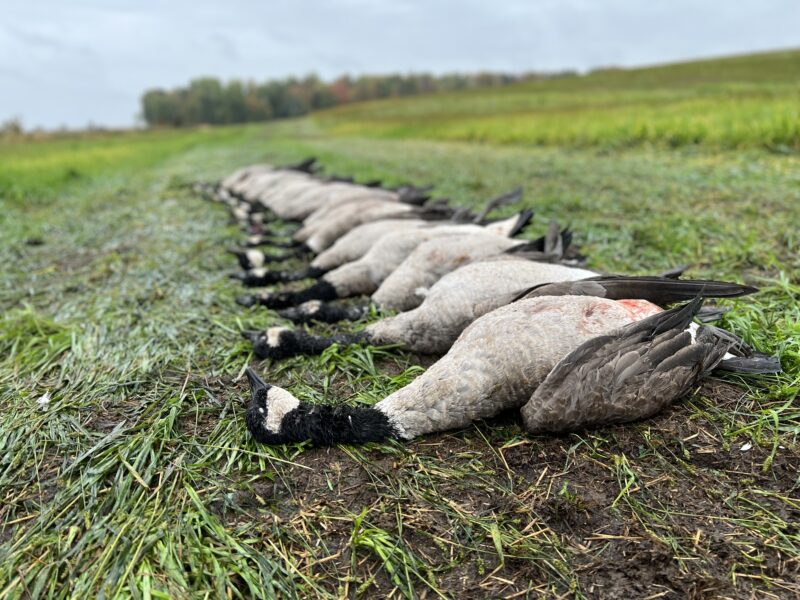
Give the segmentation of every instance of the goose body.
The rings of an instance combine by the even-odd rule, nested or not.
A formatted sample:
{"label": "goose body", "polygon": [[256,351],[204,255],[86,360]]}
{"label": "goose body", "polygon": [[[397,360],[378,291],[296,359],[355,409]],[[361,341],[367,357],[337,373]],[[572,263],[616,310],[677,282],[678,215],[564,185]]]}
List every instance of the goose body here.
{"label": "goose body", "polygon": [[293,175],[267,178],[263,178],[252,187],[248,197],[280,217],[281,202],[286,202],[307,190],[323,187],[323,183],[311,176],[303,174],[291,174]]}
{"label": "goose body", "polygon": [[298,304],[312,299],[327,300],[362,295],[368,295],[376,291],[380,285],[403,261],[418,245],[430,239],[468,233],[479,233],[496,232],[497,236],[514,234],[519,227],[520,218],[529,218],[529,213],[522,214],[503,221],[484,226],[469,224],[440,225],[435,227],[413,229],[386,234],[375,243],[364,256],[357,260],[343,265],[327,273],[313,286],[299,292],[280,292],[271,294],[263,298],[262,303],[271,308],[280,308]]}
{"label": "goose body", "polygon": [[276,202],[281,203],[273,210],[285,220],[298,221],[303,221],[323,207],[332,207],[360,198],[378,198],[392,201],[397,196],[387,190],[367,187],[359,185],[335,182],[310,188],[294,197],[285,198]]}
{"label": "goose body", "polygon": [[[441,207],[426,206],[424,207],[416,206],[417,202],[401,201],[393,207],[390,205],[372,209],[367,200],[360,200],[336,207],[328,211],[324,209],[306,218],[303,226],[293,237],[296,241],[303,242],[317,254],[328,248],[338,239],[359,225],[380,219],[417,216],[429,219],[441,219],[444,215],[454,217],[454,211]],[[479,215],[474,218],[474,223],[482,223],[487,214],[498,207],[518,201],[523,195],[520,187],[489,201]],[[427,198],[412,189],[411,198],[416,201]],[[506,220],[501,220],[494,224],[499,231],[506,227]],[[524,224],[530,219],[532,211],[525,211]],[[493,224],[486,224],[486,228],[491,228]],[[465,211],[463,215],[470,215],[469,211]]]}
{"label": "goose body", "polygon": [[406,439],[445,429],[462,427],[477,419],[488,418],[506,410],[523,406],[557,363],[584,342],[661,311],[659,307],[646,301],[620,302],[598,298],[562,296],[527,299],[499,308],[479,318],[466,328],[446,355],[410,384],[375,405],[375,409],[383,412],[398,429],[400,437]]}
{"label": "goose body", "polygon": [[270,189],[278,189],[280,186],[292,184],[299,182],[307,182],[313,179],[308,174],[291,171],[275,170],[275,171],[260,173],[241,181],[231,188],[231,191],[253,202],[259,201],[262,195],[266,194]]}
{"label": "goose body", "polygon": [[224,189],[230,189],[241,182],[258,174],[271,172],[276,169],[271,165],[265,164],[257,164],[238,169],[220,181],[220,187]]}
{"label": "goose body", "polygon": [[646,418],[688,392],[700,378],[724,360],[733,343],[731,336],[713,328],[696,328],[691,322],[702,302],[697,299],[682,307],[666,311],[645,300],[613,300],[582,296],[544,296],[520,300],[484,315],[465,330],[448,353],[415,380],[370,408],[317,406],[302,402],[285,390],[266,385],[252,370],[248,370],[253,396],[246,413],[247,427],[258,442],[281,443],[311,439],[315,444],[360,443],[394,437],[406,441],[420,435],[466,426],[472,421],[492,417],[507,409],[522,408],[524,427],[533,432],[557,432]]}
{"label": "goose body", "polygon": [[[419,306],[423,299],[423,294],[443,276],[463,266],[478,260],[500,254],[518,246],[525,245],[525,241],[512,239],[488,233],[478,232],[428,240],[418,245],[382,283],[372,296],[373,301],[379,308],[400,311],[407,311]],[[569,275],[572,271],[564,270],[565,279],[572,279]],[[546,281],[557,281],[563,278],[556,276]],[[583,273],[581,269],[576,269],[575,273]],[[554,271],[550,275],[558,275]]]}
{"label": "goose body", "polygon": [[360,198],[335,207],[329,212],[324,220],[305,224],[292,236],[295,241],[305,243],[313,252],[318,253],[328,248],[340,237],[359,225],[376,220],[397,217],[417,211],[417,207],[407,204],[382,199],[368,198]]}
{"label": "goose body", "polygon": [[[349,189],[339,189],[333,194],[328,195],[319,200],[316,207],[311,210],[303,211],[307,214],[302,219],[303,227],[315,227],[344,213],[358,210],[357,206],[361,206],[365,204],[372,204],[378,201],[401,204],[400,196],[395,192],[388,190],[349,185]],[[346,208],[347,205],[353,205]]]}
{"label": "goose body", "polygon": [[[365,343],[375,345],[401,345],[405,350],[421,354],[445,354],[465,328],[478,317],[508,303],[511,295],[526,287],[557,281],[573,281],[595,276],[595,272],[555,264],[534,262],[511,256],[504,256],[466,265],[444,276],[432,286],[419,306],[412,310],[378,320],[357,334],[335,338],[313,337],[301,330],[294,330],[284,327],[275,327],[263,333],[252,332],[248,337],[253,341],[256,355],[261,358],[281,358],[300,353],[317,353],[334,343]],[[283,316],[302,321],[317,319],[358,319],[368,312],[364,307],[334,307],[315,300],[280,312]]]}
{"label": "goose body", "polygon": [[323,270],[328,271],[347,263],[357,260],[366,254],[377,241],[387,234],[401,231],[435,226],[438,223],[419,219],[412,219],[383,219],[362,224],[354,228],[338,239],[330,247],[319,254],[312,261],[310,266]]}
{"label": "goose body", "polygon": [[574,281],[595,276],[593,271],[554,264],[536,262],[510,256],[474,262],[445,275],[430,287],[419,306],[391,317],[387,317],[367,326],[365,331],[374,345],[403,344],[404,348],[410,351],[423,354],[443,354],[447,352],[464,329],[476,319],[508,302],[508,295],[518,291],[524,287],[556,281]]}

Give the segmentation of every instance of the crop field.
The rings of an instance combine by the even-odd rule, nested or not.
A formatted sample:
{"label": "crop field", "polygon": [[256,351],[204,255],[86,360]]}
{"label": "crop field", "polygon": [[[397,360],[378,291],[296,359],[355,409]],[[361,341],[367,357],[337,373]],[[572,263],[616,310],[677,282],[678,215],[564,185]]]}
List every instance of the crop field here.
{"label": "crop field", "polygon": [[765,147],[780,152],[800,148],[800,51],[788,51],[639,69],[598,71],[588,76],[518,84],[500,89],[434,95],[412,100],[400,99],[345,106],[322,113],[315,118],[332,132],[391,138],[417,138],[521,144],[617,147],[654,144],[672,147],[699,144],[724,148]]}
{"label": "crop field", "polygon": [[[302,120],[258,126],[77,136],[0,145],[0,598],[344,598],[541,598],[788,598],[800,595],[800,227],[800,168],[798,114],[797,52],[763,65],[769,55],[735,59],[726,80],[714,66],[684,67],[683,83],[619,72],[484,92],[352,106]],[[281,322],[272,311],[235,305],[234,259],[223,251],[243,238],[224,210],[192,196],[188,182],[218,179],[245,163],[294,161],[315,154],[328,171],[366,179],[435,184],[435,193],[470,207],[520,184],[526,189],[524,203],[536,211],[532,236],[554,218],[571,225],[590,267],[610,272],[651,273],[688,263],[692,277],[730,278],[758,285],[761,293],[735,301],[722,324],[764,352],[780,354],[785,373],[773,376],[716,376],[662,414],[641,423],[562,436],[527,436],[515,414],[414,441],[318,449],[302,444],[270,448],[253,443],[242,420],[248,388],[241,372],[255,360],[239,331]],[[380,348],[333,347],[320,356],[256,364],[259,373],[306,401],[372,404],[412,380],[434,359]],[[570,88],[602,75],[619,83],[599,91],[594,109],[582,95],[568,111]],[[638,123],[653,123],[653,137],[631,136]],[[701,122],[707,133],[695,140],[687,132]]]}

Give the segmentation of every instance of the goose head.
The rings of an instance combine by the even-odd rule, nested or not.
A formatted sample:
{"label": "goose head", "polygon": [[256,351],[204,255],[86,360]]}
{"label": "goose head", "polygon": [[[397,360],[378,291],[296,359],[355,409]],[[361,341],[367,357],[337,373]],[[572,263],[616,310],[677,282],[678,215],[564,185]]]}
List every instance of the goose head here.
{"label": "goose head", "polygon": [[289,392],[281,388],[267,384],[254,370],[248,367],[245,372],[251,387],[251,399],[247,407],[245,418],[248,429],[257,441],[269,444],[278,444],[292,441],[286,427],[292,420],[285,417],[298,409],[301,402]]}
{"label": "goose head", "polygon": [[265,263],[265,254],[261,251],[253,249],[228,248],[228,252],[236,257],[241,268],[247,270],[263,267]]}
{"label": "goose head", "polygon": [[247,330],[242,332],[242,336],[246,338],[252,342],[254,354],[259,358],[264,359],[268,358],[275,359],[280,359],[295,355],[298,353],[296,336],[294,331],[286,327],[277,326],[268,328],[266,331],[259,331]]}
{"label": "goose head", "polygon": [[339,443],[364,443],[398,437],[398,431],[390,421],[387,415],[371,407],[361,407],[318,405],[302,402],[286,390],[266,383],[249,366],[245,371],[249,381],[252,395],[247,407],[245,419],[249,431],[258,442],[269,444],[278,444],[309,441],[318,446],[328,446]]}

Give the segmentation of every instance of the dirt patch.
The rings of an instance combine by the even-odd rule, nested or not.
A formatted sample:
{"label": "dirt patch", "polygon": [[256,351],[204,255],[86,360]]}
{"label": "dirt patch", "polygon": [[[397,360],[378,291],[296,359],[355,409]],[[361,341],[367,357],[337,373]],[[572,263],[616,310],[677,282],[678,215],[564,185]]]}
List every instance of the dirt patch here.
{"label": "dirt patch", "polygon": [[[714,423],[681,403],[648,422],[567,437],[526,437],[513,413],[458,433],[433,436],[408,444],[363,448],[308,449],[291,458],[290,464],[275,463],[273,472],[233,491],[229,503],[217,502],[214,509],[227,524],[259,523],[257,530],[280,536],[301,571],[310,574],[333,594],[346,580],[370,581],[360,592],[368,596],[396,593],[398,582],[387,574],[387,559],[357,543],[356,517],[365,511],[363,526],[383,531],[405,553],[415,590],[423,597],[429,581],[459,599],[568,593],[569,578],[559,571],[574,572],[573,585],[589,598],[663,597],[678,598],[751,597],[755,590],[770,589],[778,598],[799,591],[800,566],[774,541],[782,536],[797,536],[798,504],[784,500],[798,488],[800,457],[795,449],[777,449],[768,471],[762,468],[772,449],[756,446],[742,452],[742,442],[722,439]],[[701,390],[721,404],[740,401],[741,389],[714,381]],[[752,522],[753,514],[761,515],[764,522]],[[751,502],[761,507],[754,514]]]}

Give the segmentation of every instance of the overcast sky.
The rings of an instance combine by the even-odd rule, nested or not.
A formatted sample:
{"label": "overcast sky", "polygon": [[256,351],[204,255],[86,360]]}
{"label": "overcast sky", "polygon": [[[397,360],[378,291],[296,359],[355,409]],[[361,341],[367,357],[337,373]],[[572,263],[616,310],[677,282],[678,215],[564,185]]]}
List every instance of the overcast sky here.
{"label": "overcast sky", "polygon": [[114,126],[133,125],[141,93],[149,87],[176,87],[199,75],[260,80],[315,72],[327,79],[343,73],[433,72],[491,70],[508,71],[578,69],[615,65],[632,66],[691,58],[800,46],[800,0],[309,0],[263,1],[223,0],[5,0],[0,21],[0,120],[19,115],[26,127],[81,127],[90,123]]}

